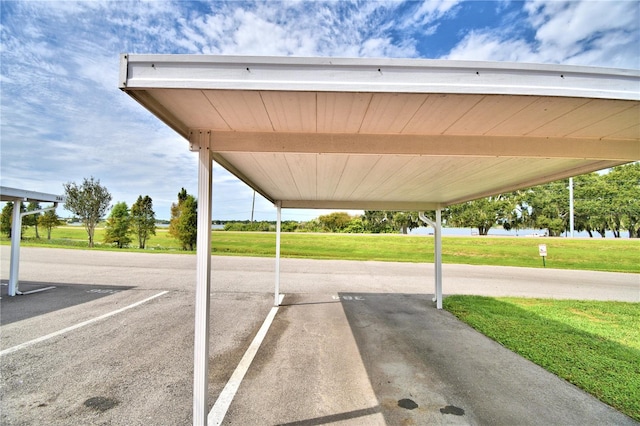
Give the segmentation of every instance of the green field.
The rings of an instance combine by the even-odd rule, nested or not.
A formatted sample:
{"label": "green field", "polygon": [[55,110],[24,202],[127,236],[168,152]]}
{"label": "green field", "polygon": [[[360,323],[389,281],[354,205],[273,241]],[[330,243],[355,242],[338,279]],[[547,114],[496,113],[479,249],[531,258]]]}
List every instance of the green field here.
{"label": "green field", "polygon": [[[552,268],[640,273],[640,240],[628,239],[587,239],[508,237],[443,237],[443,262],[478,265],[492,265],[530,267],[544,267],[538,252],[538,245],[543,243],[547,245],[546,267]],[[432,236],[416,236],[389,234],[334,234],[282,233],[281,251],[282,257],[325,259],[370,260],[412,262],[433,262],[434,240]],[[212,254],[271,257],[275,255],[275,233],[236,232],[214,231],[212,235]],[[50,246],[70,248],[87,248],[87,235],[82,227],[66,226],[53,229],[51,242],[44,238],[35,239],[32,227],[26,231],[23,245]],[[146,252],[170,252],[183,253],[177,240],[168,235],[167,229],[161,228],[148,242]],[[101,243],[104,230],[99,228],[95,234],[96,249],[119,250]],[[8,239],[4,236],[1,241],[8,244]]]}
{"label": "green field", "polygon": [[622,412],[640,421],[640,326],[640,304],[636,303],[513,298],[492,298],[476,296],[451,296],[444,299],[444,307],[469,325],[506,347],[588,392]]}

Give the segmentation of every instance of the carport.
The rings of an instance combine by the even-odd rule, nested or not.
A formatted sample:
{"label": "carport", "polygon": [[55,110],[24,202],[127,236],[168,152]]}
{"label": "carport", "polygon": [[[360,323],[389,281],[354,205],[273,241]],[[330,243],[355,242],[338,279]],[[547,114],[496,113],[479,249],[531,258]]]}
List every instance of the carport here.
{"label": "carport", "polygon": [[[22,218],[27,215],[40,213],[50,210],[55,210],[58,204],[65,201],[65,197],[61,195],[49,194],[1,186],[0,189],[0,201],[13,202],[14,204],[12,217],[11,234],[11,249],[10,272],[8,295],[13,297],[17,294],[24,294],[19,291],[19,266]],[[21,212],[21,207],[23,202],[53,202],[52,207],[31,211]]]}
{"label": "carport", "polygon": [[279,298],[280,217],[282,208],[396,210],[435,211],[435,301],[438,308],[442,307],[440,211],[446,206],[611,167],[640,159],[640,71],[567,66],[426,60],[206,56],[201,55],[122,55],[119,87],[181,135],[199,155],[197,270],[194,359],[194,426],[207,423],[208,338],[209,332],[212,160],[218,163],[273,203],[277,210],[275,305]]}

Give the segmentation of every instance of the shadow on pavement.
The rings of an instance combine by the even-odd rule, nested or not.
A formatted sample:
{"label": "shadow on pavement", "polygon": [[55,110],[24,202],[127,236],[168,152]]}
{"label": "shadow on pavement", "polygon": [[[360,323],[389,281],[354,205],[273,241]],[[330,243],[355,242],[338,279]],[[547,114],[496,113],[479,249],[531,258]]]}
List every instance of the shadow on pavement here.
{"label": "shadow on pavement", "polygon": [[7,295],[8,288],[7,281],[3,280],[0,287],[1,294],[0,307],[0,324],[4,325],[73,306],[92,301],[134,288],[133,286],[92,285],[20,281],[20,291],[25,292],[51,287],[55,287],[45,291],[11,297]]}
{"label": "shadow on pavement", "polygon": [[342,413],[319,417],[317,418],[279,424],[278,426],[312,426],[323,425],[341,421],[349,420],[376,414],[380,412],[380,406],[352,411],[350,412]]}

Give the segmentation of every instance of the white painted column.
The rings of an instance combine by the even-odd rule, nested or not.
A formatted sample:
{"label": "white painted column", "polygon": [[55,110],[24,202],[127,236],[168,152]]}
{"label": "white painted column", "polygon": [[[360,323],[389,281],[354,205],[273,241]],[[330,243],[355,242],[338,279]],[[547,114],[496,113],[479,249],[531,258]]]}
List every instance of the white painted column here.
{"label": "white painted column", "polygon": [[436,211],[436,219],[434,236],[435,242],[435,257],[434,261],[435,265],[436,294],[436,305],[437,309],[442,309],[442,233],[441,229],[442,225],[441,214],[441,210],[439,207]]}
{"label": "white painted column", "polygon": [[572,176],[569,180],[570,203],[570,236],[574,238],[574,192],[573,179]]}
{"label": "white painted column", "polygon": [[279,306],[280,302],[279,298],[280,278],[280,257],[281,235],[281,201],[277,201],[276,204],[277,211],[276,232],[276,246],[275,279],[275,285],[274,306]]}
{"label": "white painted column", "polygon": [[211,221],[212,183],[212,159],[208,145],[201,136],[199,146],[198,193],[197,238],[197,272],[195,310],[194,357],[193,417],[193,426],[203,426],[207,424],[208,408],[208,373],[209,351],[209,330],[211,263]]}
{"label": "white painted column", "polygon": [[11,234],[11,248],[10,273],[8,291],[8,296],[15,296],[18,290],[19,268],[21,233],[21,226],[22,218],[21,211],[22,201],[15,201],[13,204],[12,225]]}

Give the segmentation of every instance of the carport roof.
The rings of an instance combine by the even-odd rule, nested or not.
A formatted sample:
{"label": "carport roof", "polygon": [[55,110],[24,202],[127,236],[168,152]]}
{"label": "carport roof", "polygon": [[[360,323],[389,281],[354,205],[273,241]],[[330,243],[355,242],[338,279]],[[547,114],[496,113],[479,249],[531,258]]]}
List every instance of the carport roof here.
{"label": "carport roof", "polygon": [[208,148],[217,162],[268,199],[288,208],[428,210],[640,160],[640,71],[569,66],[427,60],[209,56],[205,55],[124,55],[121,59],[120,88],[192,143],[192,149]]}
{"label": "carport roof", "polygon": [[65,201],[65,197],[62,195],[44,193],[2,186],[0,188],[0,201],[8,201],[12,202],[16,201],[27,202],[52,202],[57,203]]}

